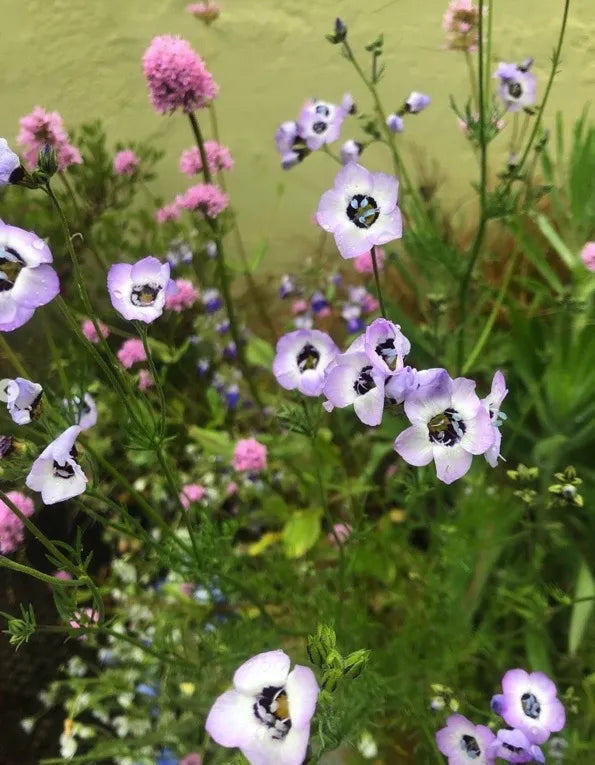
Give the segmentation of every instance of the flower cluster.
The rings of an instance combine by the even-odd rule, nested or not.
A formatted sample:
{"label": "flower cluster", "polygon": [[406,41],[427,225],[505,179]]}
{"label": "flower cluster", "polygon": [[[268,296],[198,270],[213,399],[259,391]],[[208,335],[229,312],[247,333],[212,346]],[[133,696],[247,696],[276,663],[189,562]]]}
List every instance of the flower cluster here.
{"label": "flower cluster", "polygon": [[408,114],[415,115],[426,109],[431,104],[431,98],[426,94],[416,91],[412,91],[398,111],[392,112],[387,116],[386,121],[387,126],[392,133],[401,133],[404,129],[404,122],[403,117]]}
{"label": "flower cluster", "polygon": [[183,38],[166,35],[155,37],[143,57],[143,69],[148,85],[153,106],[158,113],[172,113],[178,109],[190,113],[209,104],[217,95],[218,87],[202,59]]}
{"label": "flower cluster", "polygon": [[130,149],[126,149],[118,152],[114,158],[114,171],[116,175],[125,176],[130,176],[134,175],[140,163],[140,159],[134,151]]}
{"label": "flower cluster", "polygon": [[471,52],[476,51],[478,46],[479,22],[479,12],[472,0],[451,0],[443,17],[443,28],[447,36],[447,47],[452,50],[457,50]]}
{"label": "flower cluster", "polygon": [[194,3],[190,4],[186,7],[187,12],[204,22],[207,26],[214,22],[220,15],[221,10],[219,5],[211,0],[205,0],[205,2]]}
{"label": "flower cluster", "polygon": [[175,283],[177,291],[167,296],[165,304],[166,309],[179,313],[185,309],[193,306],[200,296],[199,291],[189,279],[176,279]]}
{"label": "flower cluster", "polygon": [[40,106],[36,106],[30,114],[23,117],[19,121],[20,129],[16,142],[24,148],[24,158],[30,170],[36,166],[39,153],[45,146],[49,146],[55,150],[59,169],[61,171],[74,164],[81,164],[83,160],[79,151],[70,143],[68,135],[65,129],[61,115],[57,112],[47,112]]}
{"label": "flower cluster", "polygon": [[286,121],[280,125],[275,134],[276,147],[281,156],[281,166],[285,169],[289,169],[303,160],[310,152],[318,150],[324,146],[337,140],[340,134],[342,123],[349,114],[354,114],[356,110],[355,104],[350,94],[345,94],[340,105],[316,99],[306,102],[296,121]]}
{"label": "flower cluster", "polygon": [[[5,502],[0,499],[0,553],[4,555],[14,552],[24,540],[24,525],[21,520]],[[34,505],[30,498],[18,491],[11,491],[6,494],[7,498],[11,501],[24,516],[31,517],[34,512]]]}
{"label": "flower cluster", "polygon": [[486,726],[474,724],[460,714],[451,715],[447,721],[447,725],[436,734],[438,748],[448,759],[449,765],[465,765],[472,762],[494,765],[497,758],[513,763],[545,763],[545,758],[540,746],[546,742],[552,733],[561,731],[565,724],[565,710],[558,698],[556,686],[551,679],[541,672],[528,673],[520,668],[507,671],[502,680],[503,693],[493,697],[491,703],[492,710],[503,718],[511,728],[499,730],[496,735]]}
{"label": "flower cluster", "polygon": [[176,197],[175,204],[179,210],[199,211],[210,218],[215,218],[223,212],[227,207],[229,203],[229,197],[217,185],[204,183],[192,186],[186,190],[186,192]]}
{"label": "flower cluster", "polygon": [[[208,170],[212,176],[218,171],[230,171],[233,167],[233,160],[229,148],[213,140],[209,140],[204,143],[204,147],[207,160]],[[202,171],[202,160],[199,149],[196,146],[182,152],[179,163],[180,171],[189,176],[196,175]]]}

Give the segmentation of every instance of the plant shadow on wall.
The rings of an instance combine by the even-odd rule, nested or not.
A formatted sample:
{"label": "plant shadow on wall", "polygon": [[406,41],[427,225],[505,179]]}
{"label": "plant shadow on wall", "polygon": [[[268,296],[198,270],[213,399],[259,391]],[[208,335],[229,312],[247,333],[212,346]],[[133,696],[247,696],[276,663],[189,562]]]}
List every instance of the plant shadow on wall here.
{"label": "plant shadow on wall", "polygon": [[[470,228],[446,215],[434,191],[436,178],[413,174],[402,139],[431,108],[431,96],[414,91],[392,112],[381,96],[385,45],[382,35],[365,46],[340,18],[327,38],[370,95],[365,104],[311,100],[274,135],[283,168],[297,174],[312,152],[325,152],[338,169],[332,190],[319,189],[317,258],[282,278],[277,298],[263,287],[264,248],[247,253],[225,181],[237,158],[223,143],[216,112],[217,85],[207,65],[184,39],[157,36],[142,59],[152,105],[158,112],[186,120],[194,145],[182,154],[179,168],[196,182],[167,205],[149,190],[160,151],[140,143],[110,147],[100,123],[87,124],[69,136],[59,115],[37,107],[19,123],[23,159],[0,141],[0,349],[8,372],[0,384],[6,415],[0,445],[0,563],[15,583],[30,576],[52,591],[55,618],[25,602],[3,613],[8,639],[17,648],[61,635],[71,656],[21,723],[32,735],[59,709],[64,721],[56,762],[300,765],[305,762],[466,763],[588,761],[593,754],[595,698],[593,602],[595,391],[594,289],[595,253],[595,133],[586,112],[570,127],[545,111],[560,65],[569,7],[565,2],[548,81],[538,82],[524,50],[515,64],[493,60],[493,4],[453,0],[443,17],[448,48],[469,72],[469,98],[453,104],[453,130],[462,129],[477,160],[477,215]],[[381,143],[392,165],[391,175],[365,168],[366,148]],[[220,9],[209,1],[189,8],[207,26],[216,22]],[[109,572],[99,572],[91,533],[109,549]],[[497,141],[509,147],[505,167],[489,164]],[[47,526],[47,516],[72,513],[72,527]],[[46,552],[41,562],[27,554],[32,541]],[[334,148],[348,127],[358,132]]]}

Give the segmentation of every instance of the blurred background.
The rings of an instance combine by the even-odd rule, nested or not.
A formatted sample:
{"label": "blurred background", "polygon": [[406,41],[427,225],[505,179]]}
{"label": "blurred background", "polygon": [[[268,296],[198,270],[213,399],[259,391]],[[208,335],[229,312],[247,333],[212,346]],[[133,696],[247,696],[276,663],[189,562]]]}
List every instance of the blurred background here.
{"label": "blurred background", "polygon": [[[335,16],[340,15],[350,27],[352,45],[358,53],[382,31],[385,36],[386,72],[380,87],[387,109],[397,109],[412,89],[429,93],[433,107],[407,123],[402,145],[416,156],[412,167],[440,182],[447,208],[468,220],[474,218],[473,193],[469,184],[476,174],[476,162],[448,104],[451,92],[462,103],[470,91],[463,54],[445,50],[442,20],[447,0],[349,0],[300,3],[290,0],[223,0],[221,18],[209,29],[185,12],[186,0],[51,0],[0,0],[0,90],[2,94],[0,133],[12,142],[18,131],[18,119],[37,105],[61,112],[68,128],[101,117],[112,142],[147,138],[166,151],[153,191],[167,201],[190,184],[178,169],[179,152],[193,143],[186,120],[160,117],[150,108],[140,60],[153,35],[178,34],[187,38],[207,61],[221,88],[217,103],[222,139],[231,149],[236,163],[228,183],[248,246],[254,248],[269,236],[276,243],[263,266],[272,274],[303,260],[317,239],[310,220],[321,192],[327,188],[337,168],[320,152],[287,174],[281,171],[272,138],[279,122],[296,118],[304,100],[314,96],[338,103],[344,92],[351,91],[363,110],[369,109],[369,100],[351,66],[323,36],[331,30]],[[560,23],[562,0],[498,0],[495,10],[495,60],[519,61],[532,55],[542,93]],[[593,0],[572,0],[561,73],[552,94],[545,124],[552,124],[555,111],[562,110],[570,126],[595,92],[595,11]],[[493,173],[505,158],[508,139],[506,129],[493,146]],[[381,169],[387,154],[369,150],[362,159],[371,169]],[[355,118],[345,121],[341,140],[361,135]]]}

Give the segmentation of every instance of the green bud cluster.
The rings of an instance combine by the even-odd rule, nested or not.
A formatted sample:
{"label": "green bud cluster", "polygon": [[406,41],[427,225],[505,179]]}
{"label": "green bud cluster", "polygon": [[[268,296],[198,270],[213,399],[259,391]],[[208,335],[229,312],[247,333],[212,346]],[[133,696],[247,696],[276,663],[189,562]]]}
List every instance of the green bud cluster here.
{"label": "green bud cluster", "polygon": [[321,688],[331,693],[335,691],[340,683],[344,678],[353,679],[359,677],[364,670],[369,660],[371,651],[364,649],[359,649],[343,657],[337,648],[336,634],[333,628],[327,625],[318,625],[316,633],[308,636],[307,641],[307,651],[311,662],[322,671]]}

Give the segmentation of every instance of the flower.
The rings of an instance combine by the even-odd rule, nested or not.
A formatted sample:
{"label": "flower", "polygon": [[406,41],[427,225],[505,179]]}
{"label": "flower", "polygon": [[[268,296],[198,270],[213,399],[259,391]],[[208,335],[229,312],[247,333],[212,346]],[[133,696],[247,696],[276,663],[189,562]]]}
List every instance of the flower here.
{"label": "flower", "polygon": [[[6,503],[0,500],[0,553],[4,555],[14,552],[24,539],[24,525],[21,520]],[[33,502],[30,498],[18,491],[10,491],[6,495],[9,500],[27,517],[31,517],[34,512],[34,507]]]}
{"label": "flower", "polygon": [[493,696],[491,706],[511,727],[519,729],[533,744],[542,744],[548,739],[551,733],[561,731],[565,724],[565,709],[557,697],[557,689],[553,681],[542,672],[528,673],[522,669],[514,669],[506,672],[502,680],[503,694]]}
{"label": "flower", "polygon": [[192,306],[199,298],[200,294],[197,288],[193,285],[191,281],[186,279],[178,279],[174,282],[178,291],[167,296],[165,304],[165,308],[179,313],[184,309]]}
{"label": "flower", "polygon": [[498,370],[494,375],[491,387],[491,392],[486,398],[482,399],[482,403],[490,415],[494,436],[494,440],[493,444],[485,453],[485,459],[492,467],[496,467],[500,453],[501,435],[499,427],[506,418],[505,414],[500,412],[500,407],[508,392],[504,376],[502,372]]}
{"label": "flower", "polygon": [[281,649],[256,655],[240,666],[234,675],[233,682],[234,688],[218,697],[210,711],[205,726],[208,733],[217,743],[225,747],[238,747],[252,765],[301,765],[305,760],[309,737],[310,723],[315,710],[318,693],[318,688],[314,674],[310,668],[297,664],[290,673],[290,659]]}
{"label": "flower", "polygon": [[42,386],[20,377],[18,377],[13,380],[3,380],[0,384],[0,401],[6,402],[8,411],[12,419],[16,424],[21,425],[29,424],[41,414],[41,401],[43,393]]}
{"label": "flower", "polygon": [[114,168],[114,172],[118,175],[125,175],[129,176],[134,175],[140,163],[140,159],[134,151],[130,149],[126,149],[118,152],[115,156],[113,164]]}
{"label": "flower", "polygon": [[337,246],[342,257],[347,259],[356,257],[370,250],[373,245],[384,244],[402,236],[402,222],[400,210],[397,206],[398,182],[395,178],[384,173],[371,173],[359,164],[351,163],[341,169],[336,176],[333,188],[322,195],[316,215],[317,221],[322,228],[334,235]]}
{"label": "flower", "polygon": [[412,426],[401,432],[393,444],[397,453],[411,465],[424,466],[435,460],[438,479],[448,484],[463,476],[470,468],[473,455],[483,454],[493,445],[494,437],[490,416],[475,393],[475,382],[465,378],[453,379],[443,370],[432,378],[430,383],[408,393],[404,403],[404,408]]}
{"label": "flower", "polygon": [[13,183],[18,179],[22,172],[18,172],[21,166],[19,157],[9,147],[6,139],[0,137],[0,187]]}
{"label": "flower", "polygon": [[404,128],[404,122],[402,118],[399,114],[394,113],[390,113],[387,117],[386,122],[387,126],[391,132],[395,133],[399,133],[403,132]]}
{"label": "flower", "polygon": [[242,472],[260,472],[267,468],[267,447],[253,438],[248,439],[242,439],[238,441],[234,449],[232,464],[235,470]]}
{"label": "flower", "polygon": [[[187,12],[195,17],[200,19],[208,26],[219,17],[221,12],[220,7],[218,4],[210,0],[206,0],[206,2],[202,2],[190,4],[186,8]],[[179,765],[190,765],[183,762]]]}
{"label": "flower", "polygon": [[178,207],[191,211],[200,211],[210,218],[216,218],[219,214],[225,210],[229,203],[229,197],[218,186],[208,183],[194,185],[187,189],[185,193],[176,197],[176,203]]}
{"label": "flower", "polygon": [[89,627],[98,622],[99,616],[98,612],[91,608],[87,607],[79,611],[75,611],[73,615],[74,619],[70,620],[69,624],[72,629],[80,629],[83,627]]}
{"label": "flower", "polygon": [[[229,149],[225,146],[219,144],[215,141],[209,140],[204,143],[204,147],[206,155],[208,168],[210,173],[214,175],[217,171],[230,170],[233,168],[233,160]],[[195,175],[202,171],[202,160],[199,149],[195,146],[188,150],[183,151],[180,158],[179,167],[181,172],[190,176]]]}
{"label": "flower", "polygon": [[47,505],[66,500],[79,495],[86,490],[87,477],[76,460],[77,455],[75,442],[81,430],[80,426],[73,425],[65,430],[60,436],[50,443],[35,461],[26,479],[26,485],[32,490],[41,493],[43,502]]}
{"label": "flower", "polygon": [[491,757],[500,758],[508,762],[515,763],[528,763],[532,762],[545,763],[545,758],[540,748],[529,740],[521,730],[514,730],[500,729],[495,739],[490,748]]}
{"label": "flower", "polygon": [[88,430],[96,424],[97,420],[97,408],[94,400],[88,392],[84,394],[82,401],[79,396],[73,396],[70,400],[70,405],[73,410],[74,416],[74,424],[78,425],[82,431]]}
{"label": "flower", "polygon": [[72,575],[68,572],[63,570],[58,570],[54,572],[53,576],[58,579],[61,580],[65,581],[69,581],[73,579]]}
{"label": "flower", "polygon": [[212,288],[202,291],[202,301],[205,308],[208,313],[213,313],[219,310],[223,306],[223,302],[217,289]]}
{"label": "flower", "polygon": [[361,331],[365,325],[363,319],[361,318],[362,310],[361,305],[348,303],[343,308],[341,313],[342,317],[347,323],[347,331],[351,334]]}
{"label": "flower", "polygon": [[29,168],[33,169],[37,164],[38,154],[45,146],[49,146],[55,150],[58,163],[58,169],[62,171],[72,164],[82,164],[82,158],[79,151],[69,143],[69,138],[64,128],[62,116],[57,112],[46,112],[41,106],[36,106],[30,114],[23,117],[19,121],[20,129],[17,139],[17,143],[25,148],[24,157]]}
{"label": "flower", "polygon": [[534,104],[536,99],[536,78],[529,70],[533,62],[530,58],[521,64],[515,64],[500,62],[493,77],[501,79],[498,91],[499,95],[509,112],[517,112]]}
{"label": "flower", "polygon": [[581,252],[581,259],[586,268],[591,271],[595,271],[595,242],[587,242],[584,246]]}
{"label": "flower", "polygon": [[123,343],[117,354],[117,357],[124,367],[128,369],[132,367],[134,363],[147,361],[147,355],[143,343],[140,339],[134,338],[130,338]]}
{"label": "flower", "polygon": [[388,376],[404,367],[403,359],[410,352],[411,346],[409,340],[401,333],[400,326],[380,317],[372,322],[366,330],[364,338],[364,349],[370,362],[381,372]]}
{"label": "flower", "polygon": [[303,329],[287,333],[277,342],[276,353],[273,363],[273,372],[279,384],[287,390],[297,389],[306,396],[319,396],[323,387],[325,371],[332,360],[339,354],[339,350],[332,339],[325,333],[318,330],[307,330]]}
{"label": "flower", "polygon": [[407,113],[416,114],[422,111],[430,105],[431,101],[430,97],[422,93],[415,91],[413,91],[408,97],[405,102],[404,108]]}
{"label": "flower", "polygon": [[337,540],[342,543],[350,536],[353,530],[351,524],[342,523],[334,524],[333,531],[327,534],[327,539],[330,544],[336,546],[337,544]]}
{"label": "flower", "polygon": [[58,276],[51,266],[52,256],[48,245],[33,232],[28,232],[0,221],[0,331],[7,332],[21,327],[33,316],[35,309],[50,302],[60,291]]}
{"label": "flower", "polygon": [[206,489],[200,484],[193,483],[185,485],[182,489],[179,496],[180,501],[186,510],[188,509],[191,503],[198,502],[206,496]]}
{"label": "flower", "polygon": [[180,760],[179,765],[202,765],[202,759],[199,753],[190,753]]}
{"label": "flower", "polygon": [[158,223],[162,224],[169,221],[175,221],[179,220],[182,211],[177,202],[175,202],[158,209],[155,213],[155,217]]}
{"label": "flower", "polygon": [[452,50],[458,50],[471,52],[477,50],[478,44],[479,11],[473,4],[473,0],[451,0],[443,17],[443,28],[447,35],[447,47]]}
{"label": "flower", "polygon": [[[324,145],[331,143],[339,138],[342,123],[348,114],[349,110],[331,103],[316,99],[306,102],[299,116],[296,124],[297,134],[305,143],[308,149],[312,151],[319,149]],[[350,96],[345,96],[345,105],[353,109],[353,102]]]}
{"label": "flower", "polygon": [[384,397],[385,375],[373,366],[366,354],[358,350],[350,351],[335,357],[325,376],[322,392],[332,406],[342,408],[353,404],[355,413],[361,421],[370,426],[376,426],[380,424],[384,408]]}
{"label": "flower", "polygon": [[[99,343],[99,336],[92,320],[90,319],[85,319],[81,325],[81,329],[85,337],[91,342],[95,344]],[[97,319],[97,325],[103,338],[107,338],[109,334],[109,328],[102,322]]]}
{"label": "flower", "polygon": [[449,765],[467,765],[467,763],[474,763],[474,765],[494,765],[495,759],[490,753],[490,748],[495,740],[493,732],[484,725],[475,725],[465,717],[459,714],[453,714],[448,717],[446,726],[436,733],[436,740],[439,751],[448,758]]}
{"label": "flower", "polygon": [[150,388],[150,387],[154,386],[154,381],[153,377],[150,372],[146,369],[141,369],[139,372],[138,385],[139,389],[143,392]]}
{"label": "flower", "polygon": [[350,139],[342,145],[340,152],[340,158],[343,165],[345,165],[351,162],[357,162],[363,150],[364,146],[360,143]]}
{"label": "flower", "polygon": [[217,95],[218,87],[202,59],[192,48],[189,43],[181,38],[166,35],[155,37],[143,57],[143,69],[148,85],[153,106],[157,112],[164,114],[180,109],[187,113],[191,113],[200,108],[207,106]]}
{"label": "flower", "polygon": [[175,284],[170,278],[170,265],[161,263],[157,258],[149,256],[132,265],[125,263],[119,263],[112,265],[108,273],[107,282],[111,301],[113,306],[125,319],[134,320],[150,323],[161,316],[167,296],[176,290]]}
{"label": "flower", "polygon": [[[354,260],[354,266],[356,271],[363,274],[370,275],[374,273],[371,251],[369,251],[357,256]],[[381,248],[376,248],[375,252],[377,265],[379,271],[383,270],[385,257],[384,250]]]}

